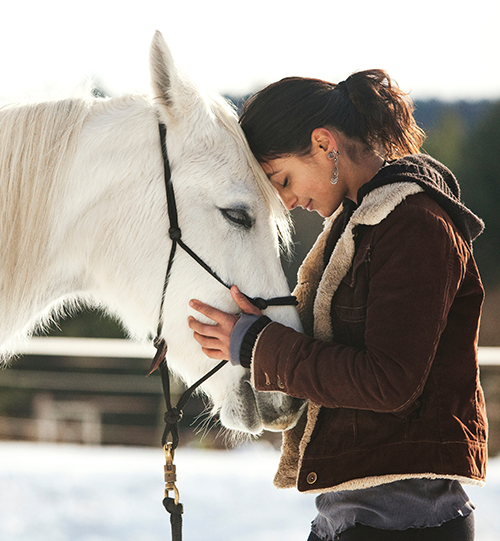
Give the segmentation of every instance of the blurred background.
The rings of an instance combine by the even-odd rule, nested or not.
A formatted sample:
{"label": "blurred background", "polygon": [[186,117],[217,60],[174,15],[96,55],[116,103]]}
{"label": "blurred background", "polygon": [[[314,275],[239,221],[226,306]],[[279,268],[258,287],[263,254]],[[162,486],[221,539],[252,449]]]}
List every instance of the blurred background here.
{"label": "blurred background", "polygon": [[[337,82],[359,69],[384,68],[415,101],[415,119],[428,135],[423,149],[449,167],[460,180],[463,202],[485,221],[485,231],[474,243],[475,256],[485,284],[486,296],[480,334],[483,359],[481,377],[486,396],[491,429],[490,457],[500,455],[500,350],[500,328],[500,83],[497,3],[492,0],[478,0],[465,11],[454,1],[441,0],[401,1],[312,4],[256,0],[251,3],[221,0],[184,2],[164,0],[144,0],[139,6],[104,0],[97,5],[51,0],[44,2],[22,1],[3,6],[0,21],[0,102],[45,97],[63,97],[70,90],[91,86],[96,96],[112,96],[131,92],[148,93],[148,47],[155,29],[161,29],[179,64],[203,87],[220,92],[240,108],[246,97],[266,84],[288,75],[319,77]],[[158,447],[164,406],[157,375],[145,378],[151,357],[151,349],[113,342],[125,338],[121,325],[99,312],[85,311],[63,320],[48,333],[51,339],[86,339],[56,348],[34,345],[0,376],[0,442],[44,442],[98,446]],[[198,396],[189,403],[182,421],[182,446],[193,449],[227,449],[228,441],[216,420],[207,421],[206,404]],[[296,224],[295,258],[282,262],[291,287],[295,286],[296,269],[321,229],[322,219],[299,209],[292,214]],[[280,441],[277,435],[266,434],[261,441],[277,453]],[[0,447],[0,458],[22,453],[22,448]],[[120,538],[109,532],[78,539],[125,539],[123,531]],[[14,535],[15,527],[6,539],[28,539],[26,532]],[[77,539],[64,533],[43,539]],[[151,533],[129,539],[156,539]],[[181,382],[173,382],[177,393],[183,392]]]}

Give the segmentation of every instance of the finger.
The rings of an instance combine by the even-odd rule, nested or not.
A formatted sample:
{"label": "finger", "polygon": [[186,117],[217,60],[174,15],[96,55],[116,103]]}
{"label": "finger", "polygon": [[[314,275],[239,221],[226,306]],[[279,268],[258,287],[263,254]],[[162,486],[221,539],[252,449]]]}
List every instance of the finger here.
{"label": "finger", "polygon": [[219,310],[196,299],[192,299],[189,303],[190,307],[199,312],[203,315],[216,322],[216,323],[223,324],[233,321],[235,316]]}
{"label": "finger", "polygon": [[193,335],[195,339],[202,347],[202,352],[210,358],[220,360],[224,360],[229,359],[229,346],[223,348],[223,344],[219,340],[202,336],[195,332]]}
{"label": "finger", "polygon": [[188,320],[188,326],[194,331],[202,335],[216,337],[217,335],[216,329],[217,329],[219,325],[205,324],[199,321],[195,318],[189,315]]}
{"label": "finger", "polygon": [[210,337],[194,332],[193,335],[195,340],[204,348],[217,351],[223,351],[223,344],[216,338]]}
{"label": "finger", "polygon": [[226,360],[228,359],[228,355],[223,353],[219,350],[213,350],[205,348],[202,347],[202,352],[208,357],[212,359],[219,360]]}
{"label": "finger", "polygon": [[237,286],[233,285],[230,290],[233,299],[241,310],[243,312],[247,314],[252,314],[260,316],[263,315],[261,310],[259,310],[256,306],[252,304],[246,296],[241,292]]}
{"label": "finger", "polygon": [[188,326],[194,331],[204,336],[209,337],[215,338],[224,341],[228,341],[235,323],[238,319],[235,315],[234,319],[230,319],[223,325],[219,324],[215,325],[202,323],[195,318],[189,315],[188,320]]}

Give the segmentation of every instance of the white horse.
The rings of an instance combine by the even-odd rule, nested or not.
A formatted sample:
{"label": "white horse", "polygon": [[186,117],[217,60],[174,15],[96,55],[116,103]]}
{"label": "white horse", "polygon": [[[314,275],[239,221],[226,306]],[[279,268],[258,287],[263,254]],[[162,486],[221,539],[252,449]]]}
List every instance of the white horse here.
{"label": "white horse", "polygon": [[[160,121],[167,126],[167,141],[182,238],[227,284],[237,284],[247,295],[265,297],[289,295],[289,291],[278,255],[278,227],[286,232],[285,215],[277,197],[249,149],[232,108],[219,97],[205,95],[178,69],[160,32],[152,40],[150,58],[153,95],[102,99],[86,98],[8,106],[0,108],[0,240],[2,259],[0,267],[0,348],[5,362],[19,338],[26,336],[68,303],[96,305],[119,317],[133,338],[144,340],[155,335],[170,245],[163,168],[158,125]],[[194,297],[228,312],[238,310],[226,289],[182,251],[178,249],[165,299],[163,318],[170,367],[189,385],[214,366],[194,340],[186,322],[189,314],[199,317],[187,305]],[[295,424],[301,403],[281,393],[256,393],[250,387],[248,370],[228,365],[205,383],[203,389],[213,401],[213,412],[219,411],[222,424],[231,429],[258,434],[262,429],[283,430]],[[298,329],[301,323],[293,307],[268,308],[271,318]]]}

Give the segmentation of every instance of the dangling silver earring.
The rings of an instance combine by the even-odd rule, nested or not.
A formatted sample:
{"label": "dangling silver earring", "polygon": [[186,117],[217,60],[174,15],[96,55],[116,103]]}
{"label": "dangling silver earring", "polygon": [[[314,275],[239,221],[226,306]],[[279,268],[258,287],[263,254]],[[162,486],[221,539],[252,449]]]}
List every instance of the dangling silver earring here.
{"label": "dangling silver earring", "polygon": [[328,158],[334,160],[334,168],[331,177],[331,184],[333,185],[337,184],[338,180],[338,159],[339,151],[335,151],[334,149],[328,153]]}

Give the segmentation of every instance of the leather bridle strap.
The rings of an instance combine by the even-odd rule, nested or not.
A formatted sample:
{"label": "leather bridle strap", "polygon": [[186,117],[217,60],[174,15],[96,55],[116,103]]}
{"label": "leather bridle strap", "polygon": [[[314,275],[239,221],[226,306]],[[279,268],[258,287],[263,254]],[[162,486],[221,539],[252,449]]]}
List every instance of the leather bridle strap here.
{"label": "leather bridle strap", "polygon": [[[172,180],[172,175],[166,145],[166,126],[159,122],[159,130],[164,166],[164,176],[168,213],[170,225],[169,230],[169,235],[172,241],[163,288],[162,292],[156,337],[154,339],[154,344],[157,351],[150,369],[150,374],[160,366],[164,389],[170,384],[165,382],[168,371],[166,367],[166,356],[167,346],[165,341],[162,337],[163,325],[163,312],[166,292],[176,252],[177,244],[203,268],[225,287],[231,289],[211,268],[208,264],[204,261],[188,246],[183,242],[178,221],[178,214]],[[270,306],[276,306],[297,305],[296,297],[292,296],[277,297],[266,299],[259,297],[254,298],[244,295],[258,308],[263,310]],[[185,402],[181,396],[180,403],[173,409],[170,404],[170,392],[164,394],[167,404],[167,416],[170,410],[182,410],[192,392],[225,364],[228,361],[224,361],[193,385],[191,392],[187,394],[189,390],[184,393],[183,398],[186,394]],[[174,439],[174,450],[178,443],[177,423],[168,423],[165,429],[171,432]],[[175,413],[170,415],[173,420]]]}

